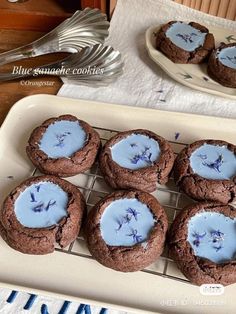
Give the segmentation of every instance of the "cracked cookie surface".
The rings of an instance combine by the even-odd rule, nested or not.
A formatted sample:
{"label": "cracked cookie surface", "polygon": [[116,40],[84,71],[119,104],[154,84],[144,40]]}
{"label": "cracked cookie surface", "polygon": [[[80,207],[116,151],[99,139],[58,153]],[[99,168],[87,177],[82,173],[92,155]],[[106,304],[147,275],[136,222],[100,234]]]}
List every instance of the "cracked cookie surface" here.
{"label": "cracked cookie surface", "polygon": [[[180,63],[185,64],[189,63],[196,64],[203,62],[209,55],[214,48],[215,47],[215,43],[213,34],[209,33],[209,30],[204,26],[194,22],[187,24],[197,31],[203,34],[207,34],[205,36],[204,42],[192,51],[188,51],[176,45],[171,39],[167,37],[167,33],[170,28],[177,23],[181,23],[185,24],[186,23],[175,21],[171,21],[161,27],[157,34],[156,39],[156,48],[165,54],[169,59],[175,63]],[[181,37],[185,42],[192,43],[194,40],[194,38],[191,38],[189,34],[186,34],[177,34],[177,36],[183,36]]]}
{"label": "cracked cookie surface", "polygon": [[[219,48],[213,51],[210,56],[207,69],[208,73],[211,78],[219,83],[224,86],[232,88],[236,88],[236,43],[226,44],[222,43]],[[229,55],[227,55],[227,50],[229,53]],[[225,54],[221,56],[221,54]]]}
{"label": "cracked cookie surface", "polygon": [[[85,231],[85,235],[88,247],[93,257],[100,263],[107,267],[124,272],[131,272],[140,270],[146,267],[157,259],[163,251],[168,222],[165,212],[154,196],[145,192],[133,190],[131,191],[117,191],[109,195],[96,204],[91,210],[86,221]],[[142,230],[145,229],[150,221],[146,211],[148,211],[153,221],[150,225],[150,229],[146,230],[146,239]],[[117,215],[121,209],[124,213],[124,217],[121,215],[117,220]],[[114,237],[109,241],[117,241],[107,245],[108,239],[112,236]],[[109,206],[117,205],[116,208],[112,208],[109,214]],[[134,205],[126,207],[123,201]],[[128,242],[134,240],[132,245]],[[107,233],[105,228],[110,228]],[[139,207],[134,207],[139,203]],[[120,226],[118,220],[122,222]],[[112,213],[112,217],[108,216]]]}
{"label": "cracked cookie surface", "polygon": [[[94,162],[101,144],[99,135],[89,124],[71,115],[63,115],[56,118],[51,118],[42,123],[43,124],[34,129],[29,139],[26,149],[27,155],[35,166],[43,173],[65,177],[72,176],[87,170],[92,166]],[[57,132],[49,129],[61,123],[67,123],[67,125],[58,125]],[[54,135],[54,142],[51,140]],[[76,128],[73,124],[77,124]],[[51,134],[47,134],[50,130]],[[66,149],[68,145],[68,151]]]}
{"label": "cracked cookie surface", "polygon": [[[210,283],[214,283],[226,285],[232,284],[236,282],[236,264],[235,257],[227,261],[219,263],[210,260],[211,257],[205,258],[195,255],[194,249],[188,239],[188,226],[192,219],[198,215],[203,215],[207,212],[207,215],[216,215],[225,217],[225,219],[234,223],[234,229],[235,231],[236,211],[234,207],[227,205],[212,203],[198,203],[180,211],[171,226],[168,236],[169,253],[185,276],[193,283],[198,285]],[[193,226],[194,235],[200,234],[198,238],[196,238],[195,246],[199,248],[204,245],[203,241],[209,245],[209,239],[213,233],[217,235],[223,235],[222,241],[219,242],[219,237],[212,240],[216,242],[217,246],[215,254],[220,254],[220,250],[218,250],[219,243],[222,242],[221,251],[224,250],[224,242],[226,240],[234,245],[235,243],[235,239],[233,234],[229,235],[229,230],[222,232],[222,224],[220,221],[217,225],[217,230],[215,231],[211,228],[214,226],[209,223],[210,219],[208,219],[204,222],[209,224],[209,229],[204,232],[199,232],[198,227],[202,227],[202,222],[197,226]],[[203,236],[207,236],[208,231],[208,238],[202,240]],[[206,253],[209,254],[210,248],[207,248]]]}
{"label": "cracked cookie surface", "polygon": [[[15,188],[4,201],[0,215],[0,232],[3,239],[13,248],[23,253],[32,254],[45,254],[53,252],[56,244],[63,248],[69,245],[78,235],[86,205],[83,196],[77,187],[66,181],[57,177],[46,175],[28,179]],[[66,196],[65,214],[61,216],[59,220],[45,227],[34,228],[23,225],[24,221],[18,221],[19,217],[16,212],[15,204],[29,187],[34,185],[47,184],[52,184],[60,188],[60,189]],[[44,214],[48,215],[49,219],[55,209],[54,207],[48,205],[54,205],[55,201],[43,204],[42,200],[38,199],[37,193],[28,192],[28,203],[24,207],[20,206],[19,210],[25,212],[24,219],[27,219],[27,210],[30,215],[32,210],[35,216],[30,223],[33,225],[40,218],[36,218]],[[50,192],[49,192],[48,198],[50,201]]]}
{"label": "cracked cookie surface", "polygon": [[[105,180],[113,189],[137,189],[149,192],[155,191],[157,187],[157,183],[164,184],[168,181],[168,178],[173,166],[174,160],[174,153],[169,143],[165,139],[150,131],[142,129],[137,129],[119,133],[110,139],[104,146],[99,156],[99,166]],[[127,161],[131,160],[132,166],[136,166],[130,168],[120,165],[115,161],[113,160],[112,153],[112,147],[131,136],[135,136],[136,135],[144,136],[156,142],[159,147],[159,154],[156,160],[147,159],[153,153],[146,150],[149,147],[142,146],[140,151],[138,154],[135,146],[133,155],[128,155],[130,152],[125,148],[123,155],[127,157]],[[142,163],[139,169],[137,161],[140,160],[147,160],[146,167]],[[131,143],[130,145],[136,145],[136,143]],[[139,142],[136,146],[139,147]]]}
{"label": "cracked cookie surface", "polygon": [[[211,179],[203,177],[197,173],[193,171],[191,166],[190,161],[192,154],[204,145],[211,145],[219,147],[224,147],[236,157],[236,146],[227,142],[219,140],[208,140],[203,140],[197,141],[187,146],[180,152],[175,161],[174,168],[174,179],[176,183],[182,191],[192,198],[199,201],[211,201],[218,202],[226,204],[234,201],[236,197],[236,173],[229,178],[221,179]],[[206,161],[208,160],[202,160],[202,164],[206,163],[206,167],[213,170],[211,171],[217,175],[220,174],[221,169],[214,168],[214,160]],[[218,167],[220,163],[227,166],[226,160],[219,160],[220,155],[216,158],[215,163],[218,159]],[[230,164],[228,168],[233,168]]]}

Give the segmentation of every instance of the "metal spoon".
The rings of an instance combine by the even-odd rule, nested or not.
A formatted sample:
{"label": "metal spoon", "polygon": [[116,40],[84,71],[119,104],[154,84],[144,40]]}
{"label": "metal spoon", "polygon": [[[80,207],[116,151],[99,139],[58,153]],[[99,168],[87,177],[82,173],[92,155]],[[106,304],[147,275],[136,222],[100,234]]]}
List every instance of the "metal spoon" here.
{"label": "metal spoon", "polygon": [[110,46],[104,46],[99,44],[82,48],[79,52],[72,54],[68,57],[58,62],[39,67],[26,69],[21,67],[14,67],[13,73],[4,73],[0,74],[0,82],[32,76],[36,77],[39,75],[55,75],[66,79],[66,81],[75,84],[79,84],[93,86],[95,87],[109,84],[118,78],[123,72],[123,63],[120,52],[115,50]]}
{"label": "metal spoon", "polygon": [[13,50],[6,52],[0,54],[0,65],[1,65],[18,60],[50,53],[59,52],[71,52],[73,53],[78,51],[85,46],[94,45],[98,43],[103,43],[108,34],[109,23],[105,14],[101,13],[101,11],[97,9],[86,8],[82,11],[76,11],[73,16],[67,19],[54,29],[53,30],[37,40],[31,43]]}

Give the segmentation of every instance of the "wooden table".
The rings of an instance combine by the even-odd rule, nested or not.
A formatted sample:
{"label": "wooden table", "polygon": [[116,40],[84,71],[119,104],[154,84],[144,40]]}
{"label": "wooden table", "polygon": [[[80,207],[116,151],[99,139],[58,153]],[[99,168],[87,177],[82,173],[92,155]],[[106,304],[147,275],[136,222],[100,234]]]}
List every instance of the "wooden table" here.
{"label": "wooden table", "polygon": [[[109,0],[31,0],[26,2],[14,4],[10,3],[5,0],[0,0],[0,52],[10,50],[31,42],[50,30],[68,17],[72,15],[74,10],[89,7],[99,7],[104,13],[109,6]],[[0,126],[12,105],[17,101],[26,96],[40,93],[49,94],[56,94],[62,85],[62,81],[58,78],[46,76],[48,77],[31,78],[22,80],[12,81],[8,83],[0,83]],[[14,65],[21,65],[24,67],[31,67],[49,63],[58,60],[58,56],[51,56],[37,57],[27,61],[15,62],[9,66],[0,67],[0,72],[7,70],[12,71]],[[35,84],[44,84],[42,87]],[[62,54],[61,58],[66,56]]]}
{"label": "wooden table", "polygon": [[[1,125],[11,107],[15,102],[24,97],[30,95],[43,93],[50,94],[56,94],[62,85],[62,81],[58,78],[50,77],[39,77],[37,78],[32,78],[21,80],[13,81],[5,83],[0,83],[0,123]],[[0,30],[0,52],[15,48],[22,45],[30,42],[40,37],[44,33],[33,31]],[[34,64],[51,62],[56,56],[44,56],[33,60]],[[38,84],[36,82],[49,85],[40,87],[32,84]],[[29,64],[29,61],[23,62],[21,61],[22,66]],[[11,66],[7,67],[8,69],[13,67],[13,63]],[[15,66],[18,63],[14,63]]]}

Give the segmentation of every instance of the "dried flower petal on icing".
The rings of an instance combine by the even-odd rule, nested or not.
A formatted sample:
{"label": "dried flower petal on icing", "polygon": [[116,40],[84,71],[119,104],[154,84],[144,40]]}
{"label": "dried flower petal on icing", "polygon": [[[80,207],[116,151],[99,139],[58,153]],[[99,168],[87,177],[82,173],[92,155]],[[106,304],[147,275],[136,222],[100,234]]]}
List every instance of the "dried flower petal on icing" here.
{"label": "dried flower petal on icing", "polygon": [[207,155],[199,155],[198,157],[202,159],[203,160],[202,165],[206,166],[207,167],[213,169],[218,172],[220,173],[221,172],[220,167],[222,166],[223,162],[223,156],[220,154],[218,158],[213,162],[206,162],[205,160],[207,159]]}
{"label": "dried flower petal on icing", "polygon": [[130,222],[132,218],[132,216],[128,214],[127,214],[123,217],[122,218],[122,219],[117,221],[118,225],[118,228],[115,230],[118,231],[122,228],[123,224],[125,224]]}
{"label": "dried flower petal on icing", "polygon": [[219,59],[224,60],[229,60],[231,63],[236,64],[236,56],[231,57],[229,56],[225,56],[227,57],[222,57]]}
{"label": "dried flower petal on icing", "polygon": [[215,246],[212,248],[216,249],[216,253],[217,252],[223,248],[223,247],[224,246],[220,245],[217,247]]}
{"label": "dried flower petal on icing", "polygon": [[33,192],[30,192],[31,202],[37,202],[35,198],[35,196]]}
{"label": "dried flower petal on icing", "polygon": [[139,217],[137,217],[140,213],[136,210],[132,208],[129,208],[125,211],[130,214],[134,217],[137,222],[138,218]]}
{"label": "dried flower petal on icing", "polygon": [[215,230],[211,232],[211,237],[214,239],[211,241],[216,242],[223,241],[224,239],[224,233],[219,230]]}
{"label": "dried flower petal on icing", "polygon": [[35,212],[42,212],[44,209],[44,204],[45,203],[41,202],[34,207],[31,209]]}
{"label": "dried flower petal on icing", "polygon": [[41,185],[40,184],[36,186],[35,187],[37,192],[41,191],[40,190]]}
{"label": "dried flower petal on icing", "polygon": [[200,154],[197,156],[203,160],[206,160],[207,159],[207,155],[205,154]]}
{"label": "dried flower petal on icing", "polygon": [[59,142],[54,145],[56,147],[64,147],[65,144],[64,141],[66,137],[67,136],[71,134],[71,132],[65,132],[62,134],[56,134],[56,137],[58,141]]}
{"label": "dried flower petal on icing", "polygon": [[175,35],[180,38],[186,42],[187,44],[188,42],[191,43],[193,42],[192,36],[193,37],[198,35],[194,33],[188,34],[182,34],[179,33]]}
{"label": "dried flower petal on icing", "polygon": [[150,152],[148,152],[150,148],[151,147],[145,147],[144,151],[140,154],[136,154],[131,160],[131,163],[136,164],[140,161],[140,160],[145,162],[151,165],[152,163],[151,159],[152,153]]}
{"label": "dried flower petal on icing", "polygon": [[118,220],[117,222],[118,224],[118,228],[116,229],[116,233],[117,232],[122,228],[123,222],[122,220]]}
{"label": "dried flower petal on icing", "polygon": [[202,239],[206,236],[206,232],[204,232],[201,236],[199,233],[195,232],[193,233],[193,237],[195,237],[195,240],[193,242],[194,245],[198,247],[200,244],[201,239]]}
{"label": "dried flower petal on icing", "polygon": [[142,236],[140,235],[138,235],[138,233],[137,229],[132,229],[132,232],[129,234],[126,235],[131,237],[132,236],[135,243],[139,243],[142,239]]}
{"label": "dried flower petal on icing", "polygon": [[48,211],[50,207],[55,205],[56,203],[56,201],[50,200],[47,205],[46,204],[45,210]]}
{"label": "dried flower petal on icing", "polygon": [[127,214],[123,217],[123,223],[125,223],[125,224],[130,222],[132,218],[133,217]]}

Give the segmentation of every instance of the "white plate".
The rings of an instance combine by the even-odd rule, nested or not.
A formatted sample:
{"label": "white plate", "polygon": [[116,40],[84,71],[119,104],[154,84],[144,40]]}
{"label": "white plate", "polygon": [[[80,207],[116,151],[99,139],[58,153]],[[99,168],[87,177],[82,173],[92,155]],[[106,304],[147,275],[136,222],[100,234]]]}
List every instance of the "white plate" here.
{"label": "white plate", "polygon": [[[194,89],[224,97],[236,99],[236,89],[232,88],[225,87],[221,85],[215,81],[211,79],[207,73],[207,67],[205,63],[200,65],[196,64],[180,64],[174,63],[169,59],[162,53],[155,48],[156,46],[155,42],[156,40],[155,33],[160,29],[160,25],[150,27],[146,32],[146,45],[149,55],[153,61],[157,63],[168,75],[180,83]],[[217,28],[208,26],[209,30],[214,35],[216,43],[217,48],[221,42],[230,43],[236,42],[236,34],[233,33],[226,29]]]}
{"label": "white plate", "polygon": [[[45,294],[58,297],[62,295],[64,299],[86,303],[97,304],[145,314],[162,312],[187,313],[204,313],[213,314],[234,313],[235,303],[236,285],[232,285],[226,288],[224,295],[216,297],[200,295],[199,287],[191,285],[177,269],[175,263],[164,255],[144,271],[132,273],[120,273],[104,267],[91,258],[83,239],[79,237],[74,244],[64,250],[58,249],[52,254],[41,256],[25,255],[10,248],[4,241],[0,238],[0,281],[2,286],[14,289],[22,289],[39,294]],[[236,120],[186,114],[92,102],[83,100],[74,100],[61,97],[46,95],[36,95],[27,97],[16,103],[9,113],[0,131],[0,197],[1,201],[17,184],[34,173],[34,167],[26,156],[25,149],[28,137],[35,126],[41,124],[45,119],[68,113],[73,114],[97,128],[102,138],[103,142],[114,134],[114,130],[122,131],[135,128],[147,128],[163,136],[171,142],[176,153],[184,147],[184,143],[188,143],[207,137],[215,139],[222,139],[235,143],[236,135]],[[91,206],[95,203],[110,190],[106,185],[95,165],[92,169],[84,174],[68,178],[68,180],[80,187],[87,200],[87,204]],[[180,194],[171,179],[167,186],[161,186],[154,194],[160,201],[164,207],[171,223],[177,211],[191,200]]]}

